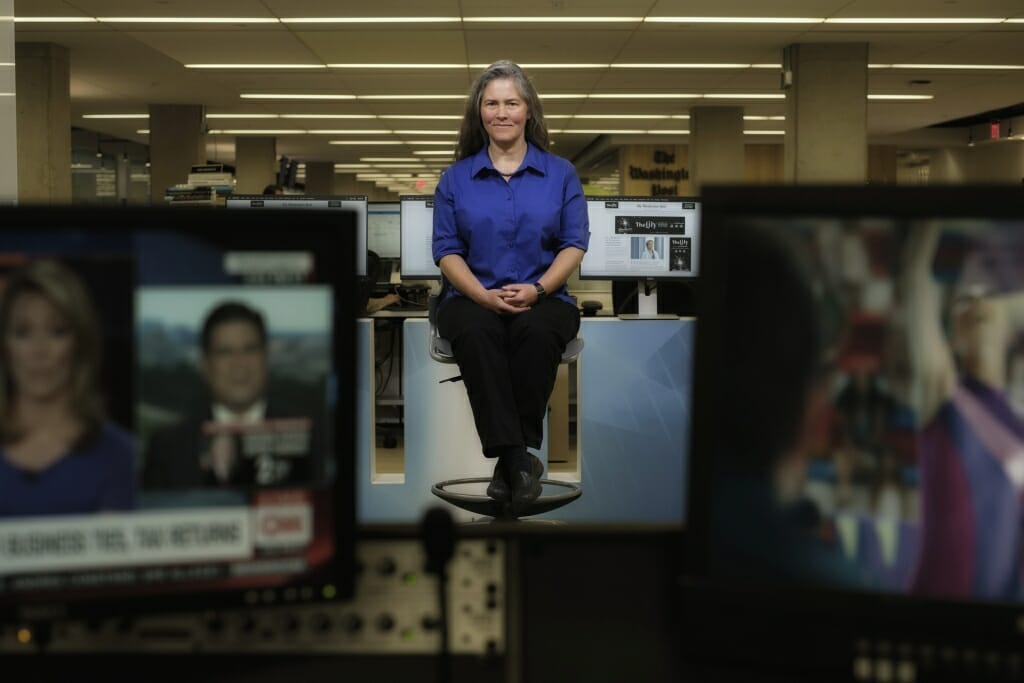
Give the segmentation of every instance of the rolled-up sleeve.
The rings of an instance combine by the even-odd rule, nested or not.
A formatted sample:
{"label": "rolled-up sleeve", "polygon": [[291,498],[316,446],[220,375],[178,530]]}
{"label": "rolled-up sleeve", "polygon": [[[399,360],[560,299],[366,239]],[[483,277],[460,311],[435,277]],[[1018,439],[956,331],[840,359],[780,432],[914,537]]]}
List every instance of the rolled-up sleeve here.
{"label": "rolled-up sleeve", "polygon": [[451,172],[445,172],[441,177],[435,190],[433,216],[432,253],[434,263],[438,264],[443,257],[450,254],[457,254],[466,257],[465,248],[459,237],[455,219],[454,196],[454,183]]}
{"label": "rolled-up sleeve", "polygon": [[564,184],[564,200],[561,218],[561,228],[558,251],[568,247],[575,247],[584,251],[588,249],[590,234],[587,204],[580,181],[570,166],[565,175]]}

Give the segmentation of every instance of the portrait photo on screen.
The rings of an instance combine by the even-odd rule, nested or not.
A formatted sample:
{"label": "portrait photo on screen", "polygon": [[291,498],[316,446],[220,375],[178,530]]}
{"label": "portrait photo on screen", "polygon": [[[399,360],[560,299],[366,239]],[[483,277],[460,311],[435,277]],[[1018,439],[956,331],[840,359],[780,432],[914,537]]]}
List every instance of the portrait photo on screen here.
{"label": "portrait photo on screen", "polygon": [[327,425],[331,338],[331,289],[315,285],[280,288],[229,285],[192,287],[142,287],[138,293],[138,400],[136,411],[142,454],[142,487],[147,491],[202,489],[249,490],[256,488],[323,484],[328,480]]}
{"label": "portrait photo on screen", "polygon": [[132,318],[133,262],[116,256],[74,257],[47,257],[7,251],[0,254],[0,388],[0,518],[84,514],[134,509],[136,502],[137,455],[130,402],[125,400],[132,384],[131,365],[122,362],[132,342],[124,334]]}

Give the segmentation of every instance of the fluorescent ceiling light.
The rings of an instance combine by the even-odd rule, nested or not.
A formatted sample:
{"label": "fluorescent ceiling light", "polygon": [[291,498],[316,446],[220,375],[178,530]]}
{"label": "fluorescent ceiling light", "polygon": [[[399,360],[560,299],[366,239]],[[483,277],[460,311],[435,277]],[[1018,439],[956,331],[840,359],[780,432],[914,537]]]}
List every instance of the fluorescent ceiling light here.
{"label": "fluorescent ceiling light", "polygon": [[367,163],[336,163],[332,166],[336,169],[364,169],[371,168],[371,165]]}
{"label": "fluorescent ceiling light", "polygon": [[1024,70],[1024,65],[1001,65],[991,64],[987,65],[979,64],[892,64],[890,65],[868,65],[878,68],[911,69],[950,70]]}
{"label": "fluorescent ceiling light", "polygon": [[376,157],[366,157],[360,158],[360,162],[420,162],[420,159],[413,157],[400,157],[396,158]]}
{"label": "fluorescent ceiling light", "polygon": [[586,99],[588,95],[584,94],[559,93],[557,94],[539,94],[540,99],[543,100],[570,99]]}
{"label": "fluorescent ceiling light", "polygon": [[135,133],[142,135],[149,135],[151,130],[147,129],[139,129],[135,131],[137,132]]}
{"label": "fluorescent ceiling light", "polygon": [[492,16],[488,17],[464,17],[463,21],[469,23],[634,23],[644,21],[643,17],[601,16],[580,16],[576,17],[552,16],[516,16],[512,17],[506,16]]}
{"label": "fluorescent ceiling light", "polygon": [[280,22],[277,18],[257,17],[98,17],[97,20],[102,23],[137,23],[160,24],[275,24]]}
{"label": "fluorescent ceiling light", "polygon": [[326,66],[336,69],[464,69],[468,67],[465,63],[330,63]]}
{"label": "fluorescent ceiling light", "polygon": [[82,119],[149,119],[149,114],[133,114],[86,114],[82,115]]}
{"label": "fluorescent ceiling light", "polygon": [[670,115],[650,114],[604,114],[582,115],[578,114],[573,118],[580,119],[609,120],[622,119],[669,119]]}
{"label": "fluorescent ceiling light", "polygon": [[212,129],[207,132],[213,135],[282,135],[305,134],[309,131],[304,129]]}
{"label": "fluorescent ceiling light", "polygon": [[194,64],[184,64],[185,68],[194,69],[261,69],[273,70],[276,69],[324,69],[327,67],[322,64],[300,63],[291,64],[281,63],[248,64],[236,63],[196,63]]}
{"label": "fluorescent ceiling light", "polygon": [[704,96],[697,94],[675,93],[596,93],[588,96],[593,99],[698,99]]}
{"label": "fluorescent ceiling light", "polygon": [[253,93],[244,93],[239,96],[243,99],[265,99],[296,100],[356,100],[356,95],[330,94],[297,94]]}
{"label": "fluorescent ceiling light", "polygon": [[900,94],[899,94],[867,94],[867,100],[905,100],[909,101],[930,100],[934,99],[933,95]]}
{"label": "fluorescent ceiling light", "polygon": [[1002,23],[1006,20],[1002,18],[959,18],[937,17],[898,18],[888,17],[861,17],[859,18],[828,18],[823,21],[828,24],[885,24],[898,25],[929,24],[995,24]]}
{"label": "fluorescent ceiling light", "polygon": [[393,115],[379,115],[378,118],[383,119],[392,119],[421,120],[460,120],[464,117],[460,115],[424,115],[402,114],[395,114]]}
{"label": "fluorescent ceiling light", "polygon": [[781,115],[774,116],[752,115],[744,115],[742,119],[749,121],[781,121],[785,120],[785,116]]}
{"label": "fluorescent ceiling light", "polygon": [[[607,68],[613,65],[607,63],[523,63],[518,65],[525,69],[594,69]],[[470,64],[471,68],[487,68],[490,64]]]}
{"label": "fluorescent ceiling light", "polygon": [[613,68],[650,69],[737,69],[750,68],[752,65],[748,63],[615,63],[610,65]]}
{"label": "fluorescent ceiling light", "polygon": [[399,145],[404,143],[392,140],[333,140],[328,143],[334,145]]}
{"label": "fluorescent ceiling light", "polygon": [[446,146],[451,147],[454,143],[454,139],[450,141],[428,140],[410,140],[405,143],[414,146]]}
{"label": "fluorescent ceiling light", "polygon": [[220,113],[218,114],[207,114],[206,119],[269,119],[284,118],[276,114],[242,114]]}
{"label": "fluorescent ceiling light", "polygon": [[363,95],[356,98],[362,100],[463,100],[466,96],[463,94],[419,94],[417,95]]}
{"label": "fluorescent ceiling light", "polygon": [[782,65],[779,63],[755,63],[751,64],[751,68],[758,69],[781,69]]}
{"label": "fluorescent ceiling light", "polygon": [[451,155],[451,151],[447,150],[418,150],[413,152],[414,155],[427,156],[447,156]]}
{"label": "fluorescent ceiling light", "polygon": [[93,17],[77,16],[73,17],[67,16],[54,16],[50,17],[14,17],[13,20],[16,23],[95,23],[99,20]]}
{"label": "fluorescent ceiling light", "polygon": [[784,135],[786,131],[780,130],[743,130],[744,135]]}
{"label": "fluorescent ceiling light", "polygon": [[642,134],[646,132],[644,129],[554,129],[548,132],[555,134]]}
{"label": "fluorescent ceiling light", "polygon": [[654,23],[698,23],[721,24],[815,24],[824,22],[824,18],[790,17],[680,17],[664,16],[662,17],[646,17],[643,22]]}
{"label": "fluorescent ceiling light", "polygon": [[370,114],[282,114],[279,118],[288,119],[320,119],[324,120],[331,119],[339,119],[358,120],[373,119],[378,118],[374,115]]}
{"label": "fluorescent ceiling light", "polygon": [[389,129],[310,129],[306,132],[310,134],[350,135],[388,135],[394,132]]}
{"label": "fluorescent ceiling light", "polygon": [[459,17],[442,17],[437,17],[293,17],[281,18],[280,22],[286,24],[345,24],[394,23],[459,23],[463,20]]}
{"label": "fluorescent ceiling light", "polygon": [[754,94],[748,93],[740,94],[718,93],[709,93],[702,96],[707,99],[785,99],[785,94],[781,93],[768,93]]}
{"label": "fluorescent ceiling light", "polygon": [[395,130],[394,133],[402,135],[436,135],[455,136],[457,133],[451,130]]}

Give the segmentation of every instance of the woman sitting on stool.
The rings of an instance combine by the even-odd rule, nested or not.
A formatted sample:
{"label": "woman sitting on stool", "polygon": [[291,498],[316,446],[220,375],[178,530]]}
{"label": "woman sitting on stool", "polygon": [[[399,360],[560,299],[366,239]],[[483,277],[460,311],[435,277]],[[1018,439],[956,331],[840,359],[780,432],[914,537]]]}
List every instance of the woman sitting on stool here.
{"label": "woman sitting on stool", "polygon": [[580,314],[564,283],[578,267],[590,240],[587,207],[581,184],[571,163],[546,151],[550,141],[538,94],[522,69],[509,61],[499,61],[487,68],[473,83],[457,140],[456,162],[445,171],[436,188],[433,218],[433,257],[447,281],[438,303],[438,332],[449,340],[464,380],[485,457],[498,459],[487,495],[518,511],[540,496],[543,465],[528,449],[541,448],[543,421],[563,350],[578,333]]}

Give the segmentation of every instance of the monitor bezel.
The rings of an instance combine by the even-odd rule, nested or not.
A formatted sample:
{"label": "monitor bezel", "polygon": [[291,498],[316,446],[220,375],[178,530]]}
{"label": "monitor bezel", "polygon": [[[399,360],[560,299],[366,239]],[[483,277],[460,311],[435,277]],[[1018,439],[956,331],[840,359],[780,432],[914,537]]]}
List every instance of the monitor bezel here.
{"label": "monitor bezel", "polygon": [[806,186],[719,186],[703,187],[702,280],[698,302],[691,438],[687,504],[687,540],[679,603],[686,616],[686,644],[692,656],[713,659],[736,651],[737,640],[751,644],[752,665],[766,671],[766,665],[795,674],[849,676],[855,657],[913,661],[915,666],[941,666],[941,650],[1011,652],[1021,647],[1024,603],[939,598],[769,580],[757,583],[713,574],[710,566],[712,461],[715,457],[716,410],[714,389],[722,380],[723,319],[729,314],[722,284],[728,271],[729,234],[733,220],[747,216],[784,217],[893,217],[903,219],[945,217],[1024,220],[1024,192],[1015,185],[916,187],[828,185]]}
{"label": "monitor bezel", "polygon": [[[290,202],[309,201],[325,201],[361,202],[363,207],[362,213],[356,227],[356,261],[357,275],[363,277],[367,276],[367,268],[366,253],[368,238],[367,217],[369,202],[367,195],[311,195],[297,194],[263,195],[236,194],[226,197],[225,208],[234,210],[267,208],[259,205],[253,205],[254,202],[268,202],[276,204],[286,204]],[[329,211],[346,210],[345,206],[337,208],[321,207],[305,207],[301,210],[316,210]],[[361,244],[364,249],[358,249]]]}
{"label": "monitor bezel", "polygon": [[[355,338],[356,308],[351,292],[356,283],[354,229],[338,235],[339,210],[299,210],[291,216],[297,220],[286,230],[280,230],[280,214],[266,213],[255,219],[254,214],[207,207],[135,207],[0,207],[0,230],[54,229],[93,236],[128,235],[137,230],[175,233],[197,238],[204,244],[231,251],[292,250],[305,243],[316,252],[317,275],[334,274],[322,282],[332,287],[333,322],[332,351],[334,376],[331,381],[338,387],[354,386],[357,357]],[[23,594],[0,604],[0,623],[21,624],[80,618],[128,617],[146,614],[260,606],[282,603],[289,588],[314,587],[310,599],[295,604],[348,600],[354,593],[356,569],[355,548],[357,529],[354,443],[338,448],[339,435],[355,433],[355,398],[352,392],[335,391],[335,408],[332,422],[336,476],[331,483],[334,555],[325,567],[331,589],[325,594],[323,581],[297,580],[288,584],[271,586],[223,587],[207,590],[190,590],[183,586],[161,593],[168,584],[157,584],[146,590],[135,585],[97,595],[70,592],[56,595]],[[345,211],[344,223],[354,223],[354,212]]]}

